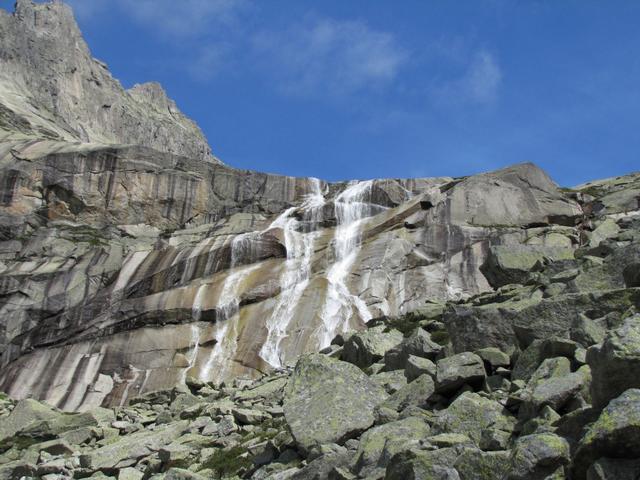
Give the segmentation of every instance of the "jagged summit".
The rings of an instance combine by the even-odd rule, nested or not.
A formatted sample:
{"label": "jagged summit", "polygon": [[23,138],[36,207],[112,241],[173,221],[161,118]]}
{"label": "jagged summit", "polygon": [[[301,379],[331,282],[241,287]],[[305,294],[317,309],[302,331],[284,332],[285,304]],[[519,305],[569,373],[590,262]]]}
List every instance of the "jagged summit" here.
{"label": "jagged summit", "polygon": [[0,9],[0,134],[0,138],[41,137],[52,139],[109,144],[136,144],[196,159],[216,161],[204,136],[196,124],[181,113],[159,84],[154,82],[137,85],[127,91],[111,75],[105,64],[93,58],[68,5],[58,1],[41,4],[28,0],[19,0],[12,15]]}

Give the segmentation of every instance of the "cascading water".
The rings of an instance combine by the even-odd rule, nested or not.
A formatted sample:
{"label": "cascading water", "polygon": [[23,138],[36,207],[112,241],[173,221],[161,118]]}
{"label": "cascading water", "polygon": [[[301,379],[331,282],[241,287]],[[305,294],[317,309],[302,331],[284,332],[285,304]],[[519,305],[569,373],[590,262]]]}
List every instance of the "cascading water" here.
{"label": "cascading water", "polygon": [[200,338],[200,329],[198,323],[191,323],[191,337],[190,346],[191,350],[188,357],[188,367],[183,370],[182,375],[182,383],[185,383],[187,374],[196,364],[198,354],[199,350]]}
{"label": "cascading water", "polygon": [[338,332],[347,328],[348,322],[352,315],[354,306],[363,322],[370,320],[372,316],[366,304],[357,295],[352,295],[346,284],[346,280],[357,257],[362,239],[363,220],[371,215],[373,211],[371,204],[366,201],[370,197],[373,180],[359,182],[351,182],[344,191],[336,197],[334,204],[337,225],[333,242],[335,259],[327,274],[328,285],[327,290],[327,296],[322,314],[323,322],[319,342],[321,348],[326,347]]}
{"label": "cascading water", "polygon": [[[238,267],[241,260],[245,261],[251,258],[253,243],[252,238],[256,233],[239,234],[231,240],[231,250],[230,271],[237,269],[227,276],[221,288],[216,309],[217,315],[214,334],[215,340],[210,356],[200,372],[199,378],[206,381],[223,379],[237,348],[237,326],[240,303],[239,297],[243,282],[260,265],[253,265]],[[216,366],[215,374],[211,373]]]}
{"label": "cascading water", "polygon": [[[311,263],[314,250],[314,246],[318,233],[314,231],[303,233],[299,232],[300,221],[290,215],[297,209],[290,208],[277,218],[269,228],[283,228],[287,258],[285,264],[285,270],[280,279],[281,289],[277,303],[266,323],[268,334],[259,354],[262,359],[274,368],[278,368],[283,366],[281,343],[286,336],[287,329],[293,317],[297,306],[309,282],[311,271]],[[314,179],[314,192],[307,196],[300,208],[304,217],[309,217],[317,221],[318,215],[326,201],[322,194],[319,180]]]}

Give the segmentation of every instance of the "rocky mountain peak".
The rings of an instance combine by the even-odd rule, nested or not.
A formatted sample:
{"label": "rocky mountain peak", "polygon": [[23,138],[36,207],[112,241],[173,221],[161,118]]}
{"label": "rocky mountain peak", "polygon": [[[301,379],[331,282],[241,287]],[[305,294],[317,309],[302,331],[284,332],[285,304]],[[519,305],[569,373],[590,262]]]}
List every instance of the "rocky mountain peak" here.
{"label": "rocky mountain peak", "polygon": [[15,13],[0,15],[0,35],[3,39],[0,49],[0,103],[3,113],[0,122],[0,135],[6,138],[34,137],[108,144],[135,144],[151,147],[158,150],[208,161],[216,161],[201,131],[195,123],[182,114],[157,82],[138,85],[127,91],[113,77],[104,63],[93,58],[68,5],[57,1],[40,4],[27,0],[16,2]]}

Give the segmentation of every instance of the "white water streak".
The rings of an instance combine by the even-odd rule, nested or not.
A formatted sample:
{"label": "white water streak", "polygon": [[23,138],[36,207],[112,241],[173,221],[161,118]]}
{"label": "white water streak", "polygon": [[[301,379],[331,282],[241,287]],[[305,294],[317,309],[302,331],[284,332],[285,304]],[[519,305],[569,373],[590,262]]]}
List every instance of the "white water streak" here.
{"label": "white water streak", "polygon": [[[305,234],[298,231],[300,223],[295,217],[289,217],[297,208],[290,208],[277,218],[269,228],[279,227],[283,229],[287,258],[285,264],[285,270],[280,279],[281,290],[276,304],[266,324],[268,335],[258,355],[275,369],[283,366],[283,352],[281,352],[281,342],[287,337],[287,329],[292,320],[297,306],[308,285],[311,274],[311,265],[315,242],[319,233],[314,231]],[[320,182],[314,178],[314,192],[307,197],[300,207],[304,215],[308,214],[317,221],[319,211],[326,202],[320,188]]]}
{"label": "white water streak", "polygon": [[[237,327],[239,320],[239,297],[245,279],[254,271],[259,268],[258,264],[240,268],[226,277],[219,297],[217,309],[219,317],[216,322],[214,335],[215,343],[207,361],[200,371],[199,378],[205,381],[220,380],[224,378],[228,368],[237,349],[237,338],[238,334]],[[214,374],[212,376],[213,367],[217,367]]]}
{"label": "white water streak", "polygon": [[199,350],[200,338],[200,329],[198,323],[192,323],[190,329],[191,327],[191,336],[190,347],[191,351],[188,357],[188,367],[183,370],[181,379],[182,383],[186,382],[187,373],[196,366],[196,363]]}
{"label": "white water streak", "polygon": [[322,315],[323,323],[320,338],[320,348],[327,347],[337,333],[346,329],[354,307],[363,322],[370,320],[372,316],[365,302],[356,295],[352,295],[347,286],[346,282],[360,249],[364,219],[372,214],[371,205],[368,201],[373,183],[368,181],[350,183],[345,190],[338,195],[334,203],[337,222],[334,239],[334,247],[335,261],[327,273],[328,286],[326,299]]}

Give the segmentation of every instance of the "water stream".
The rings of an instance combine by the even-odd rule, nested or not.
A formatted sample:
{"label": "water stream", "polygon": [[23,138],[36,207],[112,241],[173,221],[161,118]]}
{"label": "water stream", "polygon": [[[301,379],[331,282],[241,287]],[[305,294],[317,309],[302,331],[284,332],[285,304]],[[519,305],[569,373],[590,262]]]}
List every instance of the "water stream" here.
{"label": "water stream", "polygon": [[[314,251],[314,247],[318,234],[315,230],[315,225],[311,225],[311,231],[307,233],[300,232],[300,221],[291,215],[298,209],[292,208],[286,211],[271,224],[270,228],[282,228],[287,256],[284,271],[280,279],[280,293],[275,306],[266,323],[268,334],[259,354],[262,359],[274,368],[282,367],[284,362],[283,353],[281,349],[281,343],[287,336],[287,329],[294,316],[295,310],[309,282],[311,274],[311,264]],[[314,192],[306,197],[300,208],[304,218],[310,218],[312,223],[318,221],[325,200],[318,180],[314,179]]]}
{"label": "water stream", "polygon": [[372,207],[369,202],[373,180],[359,182],[350,182],[346,189],[337,196],[334,202],[335,213],[337,222],[333,244],[335,260],[327,272],[328,285],[326,298],[322,314],[322,323],[319,342],[320,349],[328,346],[337,333],[346,330],[354,308],[363,322],[370,320],[372,316],[365,302],[356,295],[351,294],[346,282],[360,249],[364,220],[372,214]]}
{"label": "water stream", "polygon": [[258,269],[260,265],[246,265],[239,267],[240,261],[250,262],[252,258],[255,232],[251,232],[238,235],[233,238],[230,245],[231,255],[229,273],[225,278],[219,294],[216,310],[216,322],[214,326],[214,334],[215,342],[210,355],[200,372],[199,378],[206,381],[218,381],[223,379],[232,361],[237,348],[237,342],[240,307],[240,296],[244,281],[254,270]]}

